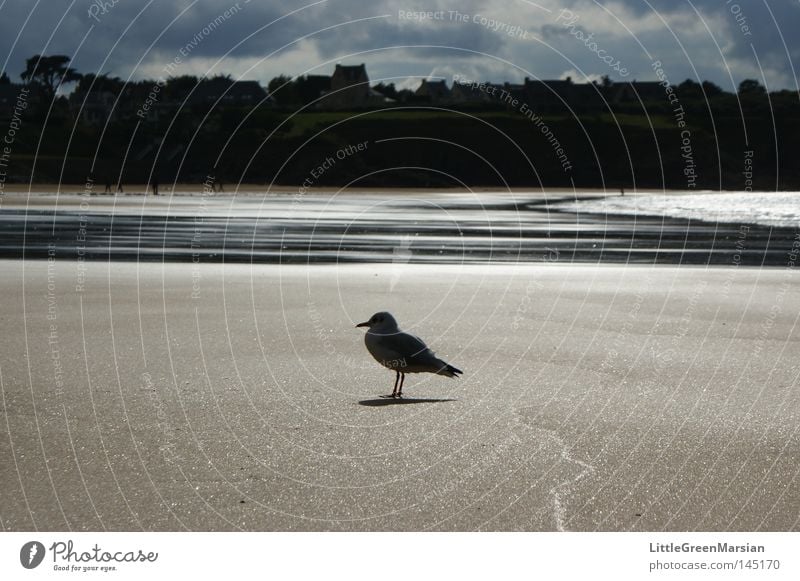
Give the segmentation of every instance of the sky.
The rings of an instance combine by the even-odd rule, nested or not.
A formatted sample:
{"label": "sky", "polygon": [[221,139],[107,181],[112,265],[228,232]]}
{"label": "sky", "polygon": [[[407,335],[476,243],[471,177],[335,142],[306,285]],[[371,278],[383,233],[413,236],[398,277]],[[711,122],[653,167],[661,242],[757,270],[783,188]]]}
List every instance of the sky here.
{"label": "sky", "polygon": [[326,0],[287,2],[267,0],[0,0],[0,66],[16,83],[28,57],[37,54],[66,54],[73,58],[72,66],[82,73],[106,73],[127,80],[154,79],[183,74],[200,75],[230,74],[237,79],[255,79],[265,85],[276,75],[331,74],[336,63],[347,65],[365,63],[371,82],[395,82],[399,87],[415,88],[423,78],[464,79],[519,83],[526,77],[538,79],[572,78],[576,82],[587,82],[607,75],[614,81],[655,80],[659,62],[669,83],[709,80],[730,91],[746,78],[756,79],[771,90],[798,90],[796,63],[800,63],[800,0],[441,0]]}

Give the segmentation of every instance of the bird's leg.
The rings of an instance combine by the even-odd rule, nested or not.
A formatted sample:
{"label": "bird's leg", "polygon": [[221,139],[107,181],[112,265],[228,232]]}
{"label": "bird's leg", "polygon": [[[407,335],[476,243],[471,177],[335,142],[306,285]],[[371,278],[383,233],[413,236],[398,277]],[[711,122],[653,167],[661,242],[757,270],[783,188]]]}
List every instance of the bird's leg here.
{"label": "bird's leg", "polygon": [[397,393],[398,385],[398,383],[400,379],[400,373],[398,370],[396,373],[396,378],[393,391],[391,395],[392,398],[396,397]]}
{"label": "bird's leg", "polygon": [[402,398],[402,389],[404,381],[405,375],[404,373],[398,372],[398,374],[400,377],[400,384],[399,389],[397,393],[397,398]]}

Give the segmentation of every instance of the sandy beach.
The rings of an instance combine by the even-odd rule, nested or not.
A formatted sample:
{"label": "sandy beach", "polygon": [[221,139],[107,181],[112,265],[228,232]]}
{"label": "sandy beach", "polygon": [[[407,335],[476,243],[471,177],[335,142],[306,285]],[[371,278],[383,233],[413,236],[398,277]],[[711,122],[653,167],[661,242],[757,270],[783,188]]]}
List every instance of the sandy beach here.
{"label": "sandy beach", "polygon": [[[4,530],[755,530],[784,531],[800,529],[800,390],[800,351],[798,273],[790,267],[766,269],[611,265],[555,265],[505,266],[384,264],[298,266],[1,260],[2,332],[0,463],[0,527]],[[382,308],[393,311],[404,328],[424,338],[442,358],[465,370],[460,381],[429,375],[408,375],[402,404],[378,397],[391,391],[394,376],[370,359],[356,324]]]}

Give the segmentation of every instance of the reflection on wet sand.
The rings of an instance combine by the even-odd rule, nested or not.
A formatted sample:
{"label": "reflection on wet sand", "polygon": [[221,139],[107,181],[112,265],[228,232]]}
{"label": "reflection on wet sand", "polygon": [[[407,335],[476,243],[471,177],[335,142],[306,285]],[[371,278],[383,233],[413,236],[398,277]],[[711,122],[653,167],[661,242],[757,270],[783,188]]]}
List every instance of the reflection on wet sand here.
{"label": "reflection on wet sand", "polygon": [[695,220],[580,214],[558,207],[565,197],[530,194],[310,194],[304,195],[178,196],[157,198],[92,198],[81,207],[76,196],[39,198],[35,204],[22,206],[5,205],[0,217],[0,258],[45,258],[49,254],[62,258],[211,262],[324,263],[380,262],[385,263],[482,263],[553,262],[702,264],[763,266],[784,264],[792,243],[791,232],[777,228],[710,223]]}

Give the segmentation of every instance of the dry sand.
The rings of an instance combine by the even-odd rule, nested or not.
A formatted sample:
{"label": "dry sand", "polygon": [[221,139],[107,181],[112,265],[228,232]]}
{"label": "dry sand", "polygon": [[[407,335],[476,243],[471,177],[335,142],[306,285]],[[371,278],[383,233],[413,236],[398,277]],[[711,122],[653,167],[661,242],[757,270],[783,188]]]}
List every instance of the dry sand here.
{"label": "dry sand", "polygon": [[[790,269],[723,269],[604,266],[459,267],[392,265],[289,267],[276,266],[0,261],[2,341],[0,443],[0,528],[7,530],[556,530],[798,530],[800,500],[800,356],[798,274]],[[466,371],[462,380],[409,374],[404,391],[410,400],[399,404],[377,397],[391,391],[393,376],[370,359],[355,323],[382,309],[392,310],[405,328],[422,336],[444,359]]]}

